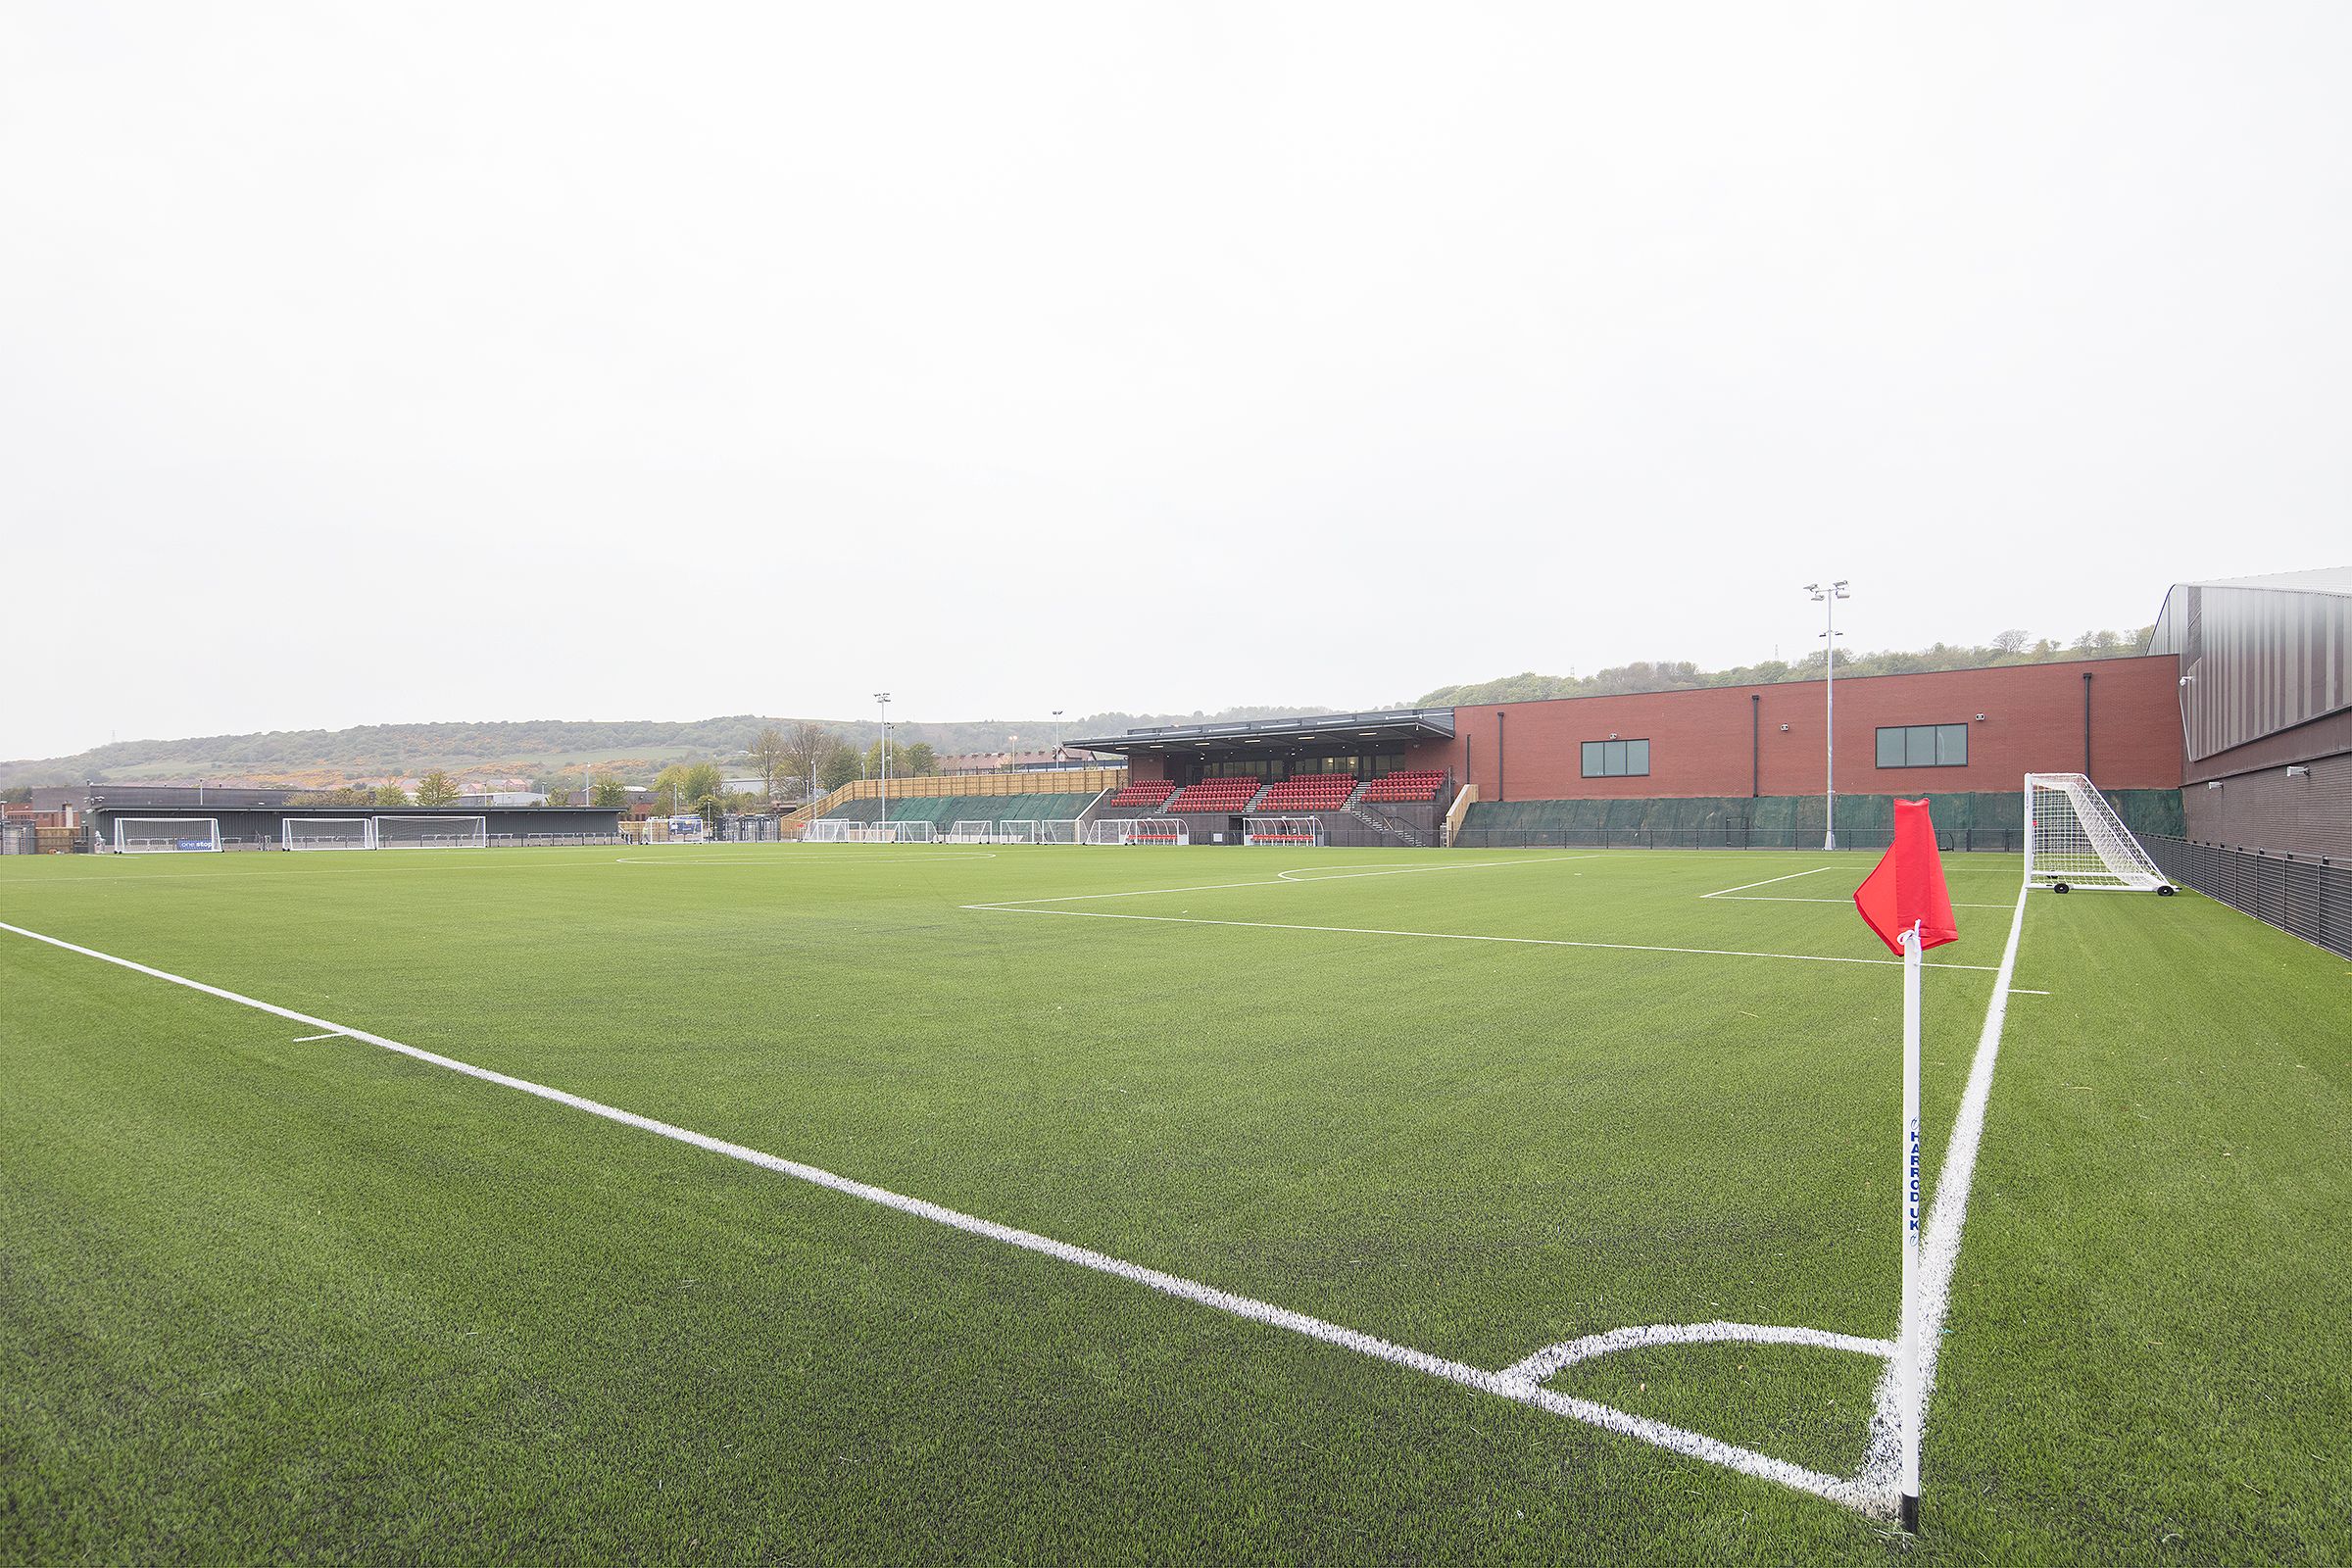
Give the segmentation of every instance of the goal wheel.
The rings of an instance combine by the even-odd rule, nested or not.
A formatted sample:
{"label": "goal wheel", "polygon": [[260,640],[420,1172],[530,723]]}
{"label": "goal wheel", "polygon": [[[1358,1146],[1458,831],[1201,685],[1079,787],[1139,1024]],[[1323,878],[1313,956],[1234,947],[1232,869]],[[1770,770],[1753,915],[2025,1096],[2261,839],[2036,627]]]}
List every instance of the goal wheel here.
{"label": "goal wheel", "polygon": [[2071,891],[2069,885],[2062,881],[2054,884],[2052,889],[2055,893],[2063,895]]}
{"label": "goal wheel", "polygon": [[2170,897],[2175,895],[2176,890],[2171,884],[2159,884],[2155,891],[2159,897]]}

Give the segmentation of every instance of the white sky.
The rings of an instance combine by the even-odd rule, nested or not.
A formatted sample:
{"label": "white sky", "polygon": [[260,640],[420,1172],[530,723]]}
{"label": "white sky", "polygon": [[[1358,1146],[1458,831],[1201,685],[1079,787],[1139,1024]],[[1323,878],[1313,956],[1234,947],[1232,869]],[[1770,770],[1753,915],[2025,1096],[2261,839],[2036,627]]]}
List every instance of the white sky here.
{"label": "white sky", "polygon": [[124,5],[19,0],[0,47],[0,757],[63,754],[109,739],[438,718],[865,715],[879,687],[907,720],[1404,700],[1440,682],[1669,657],[1724,664],[1807,650],[1820,621],[1797,584],[1844,574],[1854,649],[2146,623],[2170,580],[2344,564],[2352,416],[2352,9],[2342,5]]}

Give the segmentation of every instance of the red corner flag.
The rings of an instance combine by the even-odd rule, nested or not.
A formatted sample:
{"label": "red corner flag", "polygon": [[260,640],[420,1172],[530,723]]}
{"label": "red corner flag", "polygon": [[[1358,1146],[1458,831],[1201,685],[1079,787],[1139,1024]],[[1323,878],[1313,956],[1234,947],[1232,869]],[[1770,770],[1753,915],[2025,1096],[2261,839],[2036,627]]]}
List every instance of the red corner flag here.
{"label": "red corner flag", "polygon": [[1880,938],[1899,956],[1901,934],[1920,923],[1922,951],[1957,940],[1958,933],[1935,840],[1929,802],[1895,800],[1893,845],[1853,896],[1857,909]]}

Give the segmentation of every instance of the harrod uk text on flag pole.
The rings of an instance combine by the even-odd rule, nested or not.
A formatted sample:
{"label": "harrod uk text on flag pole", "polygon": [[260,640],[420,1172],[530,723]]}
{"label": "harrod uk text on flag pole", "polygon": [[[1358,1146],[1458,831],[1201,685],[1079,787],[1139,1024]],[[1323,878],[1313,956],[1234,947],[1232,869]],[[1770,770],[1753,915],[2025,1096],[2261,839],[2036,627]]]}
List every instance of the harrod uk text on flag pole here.
{"label": "harrod uk text on flag pole", "polygon": [[1900,1396],[1901,1510],[1904,1529],[1916,1533],[1919,1527],[1920,1460],[1922,1399],[1918,1312],[1918,1275],[1923,1204],[1920,1087],[1923,955],[1926,949],[1955,941],[1958,934],[1934,834],[1928,801],[1896,801],[1893,845],[1853,896],[1857,908],[1876,934],[1903,958],[1903,1082],[1902,1175],[1897,1194],[1901,1220],[1901,1315],[1897,1354]]}

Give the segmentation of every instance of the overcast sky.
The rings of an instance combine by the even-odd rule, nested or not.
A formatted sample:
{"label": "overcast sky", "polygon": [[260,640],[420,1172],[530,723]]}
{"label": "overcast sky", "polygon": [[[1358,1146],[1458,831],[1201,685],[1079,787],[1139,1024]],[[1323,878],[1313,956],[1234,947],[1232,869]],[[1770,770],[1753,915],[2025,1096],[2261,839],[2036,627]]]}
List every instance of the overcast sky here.
{"label": "overcast sky", "polygon": [[2171,580],[2345,564],[2352,494],[2352,6],[2303,5],[1029,5],[17,4],[0,42],[0,757],[143,737],[423,719],[866,714],[883,687],[909,720],[1403,700],[1441,682],[1674,657],[1720,664],[1806,651],[1820,622],[1799,584],[1843,574],[1854,649],[2145,624]]}

